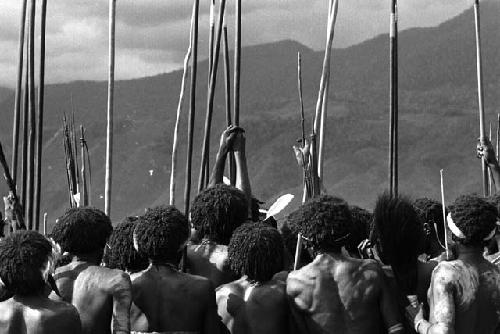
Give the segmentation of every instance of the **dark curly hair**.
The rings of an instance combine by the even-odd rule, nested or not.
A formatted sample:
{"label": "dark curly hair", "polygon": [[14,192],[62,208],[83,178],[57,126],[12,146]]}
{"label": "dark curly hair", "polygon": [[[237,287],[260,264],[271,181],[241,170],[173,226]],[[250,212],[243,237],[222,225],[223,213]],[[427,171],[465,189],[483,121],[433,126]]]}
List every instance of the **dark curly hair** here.
{"label": "dark curly hair", "polygon": [[392,265],[407,263],[416,259],[423,249],[423,233],[418,214],[408,198],[403,196],[395,197],[391,197],[386,193],[378,197],[373,216],[373,221],[371,233],[371,242],[379,246],[379,252],[384,263]]}
{"label": "dark curly hair", "polygon": [[287,220],[291,226],[295,227],[299,233],[301,233],[305,240],[304,242],[306,246],[312,248],[315,253],[322,252],[340,252],[341,248],[345,245],[349,236],[352,219],[348,204],[343,199],[330,196],[322,196],[311,200],[304,204],[297,210],[288,216]]}
{"label": "dark curly hair", "polygon": [[[287,219],[281,226],[279,230],[283,239],[285,245],[285,249],[287,253],[287,256],[290,261],[290,265],[293,265],[297,244],[297,240],[299,231],[297,226],[294,224],[296,220],[292,218],[290,222],[288,219],[297,212],[293,212],[285,219]],[[300,251],[300,263],[305,264],[311,263],[313,259],[310,254],[306,251]]]}
{"label": "dark curly hair", "polygon": [[370,239],[377,249],[381,259],[385,264],[391,265],[401,290],[408,294],[414,293],[417,283],[417,261],[418,257],[423,251],[424,238],[419,216],[408,198],[403,196],[392,197],[386,193],[378,197],[373,215],[373,220]]}
{"label": "dark curly hair", "polygon": [[82,207],[80,208],[72,208],[66,211],[64,215],[58,219],[52,231],[51,236],[55,242],[59,244],[63,252],[68,252],[73,255],[86,255],[104,251],[107,240],[112,232],[113,228],[110,219],[105,213],[98,209],[89,207]]}
{"label": "dark curly hair", "polygon": [[160,206],[152,209],[148,209],[146,213],[140,217],[134,231],[134,237],[137,243],[139,252],[145,255],[154,263],[163,264],[168,263],[177,265],[182,254],[181,247],[187,239],[189,234],[188,220],[180,211],[173,206]]}
{"label": "dark curly hair", "polygon": [[229,244],[228,251],[228,256],[231,269],[236,274],[241,276],[246,275],[250,281],[257,282],[264,282],[268,281],[277,273],[284,269],[284,246],[282,238],[279,232],[274,228],[262,222],[256,223],[246,223],[236,229]]}
{"label": "dark curly hair", "polygon": [[199,239],[207,238],[216,243],[224,245],[228,245],[231,237],[234,230],[245,222],[248,216],[248,203],[245,194],[241,191],[233,187],[222,184],[218,184],[201,192],[193,201],[191,212],[191,221],[197,233]]}
{"label": "dark curly hair", "polygon": [[482,240],[487,237],[496,226],[498,212],[495,206],[484,199],[476,195],[464,195],[457,198],[454,203],[450,206],[450,210],[453,221],[455,224],[465,236],[465,239],[461,239],[452,234],[453,240],[467,246],[484,246],[486,241]]}
{"label": "dark curly hair", "polygon": [[138,272],[147,268],[149,263],[148,258],[135,250],[133,239],[134,230],[137,224],[138,217],[127,217],[124,221],[116,226],[111,235],[108,242],[109,247],[105,253],[105,257],[104,261],[107,267],[113,269],[118,269],[131,272]]}
{"label": "dark curly hair", "polygon": [[445,234],[442,209],[442,204],[433,199],[425,198],[419,198],[413,202],[413,206],[415,207],[416,211],[419,216],[422,228],[425,238],[426,250],[430,243],[433,239],[443,244],[445,239]]}
{"label": "dark curly hair", "polygon": [[48,260],[52,253],[52,247],[49,241],[42,235],[34,231],[18,231],[8,236],[0,241],[0,276],[7,290],[14,295],[26,296],[30,296],[38,294],[43,291],[45,284],[41,270],[45,269]]}
{"label": "dark curly hair", "polygon": [[350,226],[350,235],[345,246],[348,251],[352,253],[358,253],[358,246],[361,242],[369,237],[370,225],[372,218],[372,214],[368,211],[357,206],[350,206],[351,217],[352,219],[352,223]]}

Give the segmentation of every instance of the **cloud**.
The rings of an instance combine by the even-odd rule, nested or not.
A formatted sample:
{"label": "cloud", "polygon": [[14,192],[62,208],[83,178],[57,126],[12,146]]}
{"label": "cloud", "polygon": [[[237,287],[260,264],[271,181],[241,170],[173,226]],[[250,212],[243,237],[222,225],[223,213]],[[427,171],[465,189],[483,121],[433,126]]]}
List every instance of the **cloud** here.
{"label": "cloud", "polygon": [[[130,78],[170,71],[181,66],[188,42],[192,1],[185,0],[117,0],[117,61],[116,78]],[[83,79],[106,79],[108,39],[108,0],[49,0],[48,5],[47,34],[47,81],[51,83]],[[243,45],[250,45],[286,39],[293,39],[315,49],[324,48],[328,0],[243,0]],[[344,47],[388,31],[388,0],[340,0],[335,42],[335,47]],[[0,86],[13,86],[15,81],[21,0],[1,0],[0,5],[0,48],[5,51],[0,54],[0,71],[5,75],[0,78]],[[400,0],[399,15],[401,28],[435,25],[461,12],[471,4],[466,0]],[[200,57],[206,57],[209,19],[209,1],[204,0],[200,6]],[[234,1],[228,1],[227,14],[231,39],[234,17]]]}

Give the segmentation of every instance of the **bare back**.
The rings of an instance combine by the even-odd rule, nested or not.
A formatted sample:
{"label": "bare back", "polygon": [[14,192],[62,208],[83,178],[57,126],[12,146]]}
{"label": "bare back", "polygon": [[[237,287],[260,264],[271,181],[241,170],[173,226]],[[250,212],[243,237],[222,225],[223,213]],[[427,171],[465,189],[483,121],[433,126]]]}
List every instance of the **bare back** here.
{"label": "bare back", "polygon": [[199,245],[189,245],[187,250],[188,258],[188,267],[189,273],[207,278],[211,281],[214,287],[231,282],[238,278],[230,270],[228,262],[228,248],[224,245],[219,245],[212,243],[203,243]]}
{"label": "bare back", "polygon": [[167,332],[218,333],[219,323],[216,311],[215,294],[212,284],[208,279],[183,273],[166,266],[151,265],[148,269],[132,275],[133,304],[131,312],[132,330],[139,332]]}
{"label": "bare back", "polygon": [[14,297],[0,303],[0,333],[5,334],[81,334],[81,324],[77,309],[70,304],[51,300],[45,297],[36,297],[19,299]]}
{"label": "bare back", "polygon": [[304,315],[306,326],[310,333],[377,333],[380,328],[391,328],[395,334],[402,327],[399,321],[398,312],[394,297],[390,294],[380,265],[371,260],[359,260],[339,255],[320,254],[311,264],[289,274],[287,282],[287,293],[293,300],[295,305]]}
{"label": "bare back", "polygon": [[265,283],[255,285],[250,283],[245,276],[239,280],[222,286],[217,289],[216,295],[218,307],[218,312],[221,317],[223,322],[231,333],[246,334],[277,334],[281,333],[285,334],[290,333],[289,326],[289,316],[286,290],[286,286],[284,282],[272,280]]}
{"label": "bare back", "polygon": [[429,290],[428,297],[430,308],[430,323],[435,327],[440,329],[443,334],[453,329],[455,334],[472,334],[476,333],[493,334],[500,324],[500,269],[484,259],[477,265],[472,265],[460,260],[440,263],[433,272],[431,286]]}
{"label": "bare back", "polygon": [[[54,277],[63,301],[73,304],[77,309],[80,314],[82,325],[82,333],[91,334],[128,333],[130,328],[131,285],[129,276],[121,271],[93,265],[83,262],[73,262],[65,266],[58,268]],[[51,298],[58,299],[56,295],[52,293]]]}

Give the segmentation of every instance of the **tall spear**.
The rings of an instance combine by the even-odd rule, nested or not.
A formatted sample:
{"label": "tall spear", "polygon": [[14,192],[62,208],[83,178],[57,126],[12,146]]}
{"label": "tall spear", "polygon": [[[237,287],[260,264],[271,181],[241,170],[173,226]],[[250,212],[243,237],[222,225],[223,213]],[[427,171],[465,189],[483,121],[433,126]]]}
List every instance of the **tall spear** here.
{"label": "tall spear", "polygon": [[[218,21],[217,35],[215,44],[213,68],[212,68],[207,100],[207,110],[205,122],[205,131],[203,143],[202,157],[202,161],[200,169],[199,187],[198,190],[201,191],[205,185],[205,181],[203,177],[203,171],[204,167],[209,165],[209,159],[210,137],[211,126],[216,83],[221,41],[222,34],[222,30],[226,1],[227,0],[220,0],[220,9]],[[208,175],[205,176],[208,182]]]}
{"label": "tall spear", "polygon": [[40,35],[41,33],[40,41],[40,61],[38,95],[38,123],[37,136],[36,159],[36,173],[35,196],[35,205],[34,216],[35,230],[38,231],[39,229],[41,187],[42,171],[41,172],[42,158],[43,128],[44,105],[45,87],[45,42],[46,22],[47,0],[42,0],[41,15],[41,26]]}
{"label": "tall spear", "polygon": [[170,205],[175,205],[175,192],[176,186],[175,179],[177,172],[177,162],[178,140],[178,136],[180,120],[183,104],[184,102],[185,84],[188,75],[189,67],[189,62],[191,54],[192,43],[193,35],[193,28],[195,13],[194,14],[195,9],[193,5],[193,12],[191,21],[190,36],[188,49],[184,59],[183,72],[180,93],[177,110],[174,132],[172,153],[171,162],[170,189]]}
{"label": "tall spear", "polygon": [[[224,61],[225,87],[225,94],[226,116],[226,124],[228,127],[232,124],[231,105],[231,81],[230,58],[229,52],[228,33],[227,22],[226,17],[224,17],[223,30],[223,39]],[[230,151],[229,158],[229,166],[230,182],[234,187],[236,180],[236,175],[234,155]]]}
{"label": "tall spear", "polygon": [[80,132],[81,136],[80,138],[81,160],[81,179],[82,183],[81,192],[81,202],[84,207],[89,205],[89,198],[88,191],[87,180],[86,173],[87,175],[86,164],[85,153],[87,145],[86,143],[85,136],[85,130],[83,126],[84,125],[80,125]]}
{"label": "tall spear", "polygon": [[391,0],[390,33],[390,135],[389,164],[389,192],[391,196],[398,197],[398,29],[397,4],[397,0]]}
{"label": "tall spear", "polygon": [[29,119],[28,115],[29,103],[29,62],[28,41],[26,41],[26,58],[25,65],[23,99],[23,108],[22,112],[23,116],[23,130],[21,172],[22,189],[21,194],[21,204],[25,211],[23,216],[26,217],[27,184],[28,184],[27,176],[28,172],[28,135]]}
{"label": "tall spear", "polygon": [[194,0],[193,9],[193,29],[191,45],[192,56],[191,63],[190,101],[190,106],[188,120],[188,141],[186,165],[184,199],[185,216],[189,215],[191,188],[192,166],[193,144],[194,124],[195,120],[196,98],[196,84],[197,72],[198,50],[198,32],[199,10],[199,0]]}
{"label": "tall spear", "polygon": [[241,19],[242,15],[241,8],[241,0],[235,0],[235,37],[234,60],[234,121],[234,125],[239,126],[240,114],[240,91],[241,81],[241,41],[242,37],[241,26],[242,28]]}
{"label": "tall spear", "polygon": [[[488,169],[488,188],[489,194],[492,194],[493,192],[493,186],[494,182],[493,175],[491,169]],[[489,123],[489,139],[491,142],[492,134],[492,125],[490,121]]]}
{"label": "tall spear", "polygon": [[115,53],[115,30],[116,8],[116,0],[109,0],[109,66],[108,89],[107,120],[107,134],[106,157],[105,188],[105,212],[109,217],[111,210],[112,179],[112,166],[113,144],[113,120],[114,98]]}
{"label": "tall spear", "polygon": [[496,140],[496,149],[497,157],[496,155],[497,161],[498,161],[500,157],[499,146],[500,148],[500,114],[497,114],[497,123]]}
{"label": "tall spear", "polygon": [[36,7],[36,0],[30,0],[30,7],[29,32],[29,41],[28,45],[29,55],[29,66],[28,70],[29,74],[29,106],[28,110],[29,118],[28,147],[28,170],[27,197],[25,197],[27,208],[27,213],[26,218],[28,222],[28,229],[30,230],[34,228],[33,215],[34,203],[35,152],[36,119],[35,116],[36,111],[35,94],[35,29]]}
{"label": "tall spear", "polygon": [[20,119],[21,109],[22,83],[23,64],[24,48],[25,33],[26,23],[27,0],[23,0],[22,5],[19,33],[18,56],[17,78],[16,85],[14,110],[13,127],[12,158],[12,176],[13,180],[17,185],[17,175],[19,136]]}
{"label": "tall spear", "polygon": [[[478,101],[479,111],[480,133],[480,141],[482,145],[486,145],[485,129],[485,125],[484,121],[485,117],[484,106],[483,78],[482,67],[481,44],[480,25],[480,13],[479,0],[475,0],[474,4],[475,22],[476,50],[477,60],[476,64],[477,70]],[[489,196],[488,189],[488,167],[484,159],[481,159],[482,163],[482,174],[483,192],[485,197]]]}
{"label": "tall spear", "polygon": [[[327,38],[323,63],[323,67],[316,107],[313,132],[316,137],[319,133],[320,139],[320,148],[318,154],[318,167],[317,165],[318,176],[321,180],[322,173],[324,142],[324,130],[326,113],[327,103],[324,99],[328,97],[328,91],[330,71],[330,66],[334,31],[338,10],[338,0],[330,0],[329,6]],[[321,121],[321,127],[319,126]]]}

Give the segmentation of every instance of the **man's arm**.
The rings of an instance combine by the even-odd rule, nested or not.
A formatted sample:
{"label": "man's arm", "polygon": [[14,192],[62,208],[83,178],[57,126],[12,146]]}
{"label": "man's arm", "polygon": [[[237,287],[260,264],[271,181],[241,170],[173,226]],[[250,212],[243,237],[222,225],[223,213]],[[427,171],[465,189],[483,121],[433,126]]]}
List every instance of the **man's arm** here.
{"label": "man's arm", "polygon": [[114,334],[126,334],[130,333],[130,310],[132,301],[131,282],[130,277],[126,274],[117,270],[112,270],[118,274],[110,280],[113,300],[112,330]]}
{"label": "man's arm", "polygon": [[217,306],[215,292],[212,283],[209,281],[207,281],[206,284],[207,295],[208,297],[206,301],[207,305],[203,327],[203,334],[220,333],[221,331],[222,324],[218,315],[218,311]]}
{"label": "man's arm", "polygon": [[237,136],[234,143],[233,148],[235,157],[236,171],[236,187],[245,193],[248,203],[249,217],[252,217],[252,194],[250,182],[246,157],[246,140],[242,132],[240,131]]}
{"label": "man's arm", "polygon": [[376,270],[378,273],[380,290],[380,294],[379,305],[384,321],[384,322],[389,334],[404,333],[404,327],[400,318],[400,312],[399,314],[397,303],[394,295],[391,291],[388,283],[384,273],[382,269],[379,265],[374,263],[373,266],[377,266]]}
{"label": "man's arm", "polygon": [[445,277],[441,271],[446,271],[446,268],[441,268],[437,267],[433,274],[431,286],[430,315],[431,322],[424,319],[423,316],[422,305],[415,318],[414,322],[417,333],[424,334],[454,334],[455,332],[454,326],[455,322],[455,309],[453,293],[453,287]]}
{"label": "man's arm", "polygon": [[239,129],[238,127],[231,126],[224,130],[221,136],[219,148],[216,158],[215,164],[211,175],[208,187],[212,187],[218,184],[222,184],[223,180],[225,164],[227,156],[232,147],[234,141]]}
{"label": "man's arm", "polygon": [[500,190],[500,166],[498,161],[493,147],[489,139],[487,137],[486,143],[482,144],[483,143],[478,143],[477,148],[477,154],[478,158],[483,158],[486,162],[488,166],[494,181],[496,190],[498,193]]}

